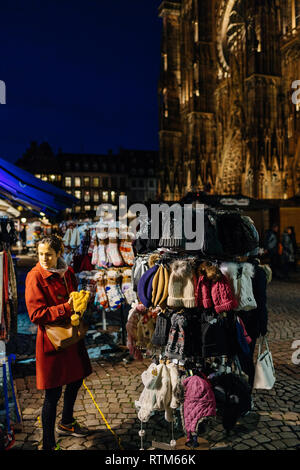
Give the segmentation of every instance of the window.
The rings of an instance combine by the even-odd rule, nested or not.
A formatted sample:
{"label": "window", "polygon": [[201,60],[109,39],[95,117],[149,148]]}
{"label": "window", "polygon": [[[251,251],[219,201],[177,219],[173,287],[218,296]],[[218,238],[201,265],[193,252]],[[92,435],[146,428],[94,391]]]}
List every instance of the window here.
{"label": "window", "polygon": [[93,208],[94,211],[97,211],[98,209],[98,205],[94,205]]}
{"label": "window", "polygon": [[68,176],[69,177],[65,177],[65,187],[71,187],[72,182],[72,178]]}
{"label": "window", "polygon": [[88,190],[84,191],[84,201],[86,202],[90,201],[90,191],[86,191]]}
{"label": "window", "polygon": [[41,178],[41,175],[39,174],[35,174],[35,177],[40,178]]}
{"label": "window", "polygon": [[85,205],[84,208],[85,211],[90,211],[91,210],[91,206],[89,205]]}
{"label": "window", "polygon": [[140,179],[139,178],[138,184],[140,188],[144,188],[144,180]]}
{"label": "window", "polygon": [[88,162],[84,162],[84,170],[87,171],[89,170],[89,163]]}
{"label": "window", "polygon": [[99,200],[99,193],[95,191],[93,195],[93,198],[94,202],[98,202]]}
{"label": "window", "polygon": [[115,191],[111,191],[111,201],[114,202],[115,202],[116,196],[116,192]]}
{"label": "window", "polygon": [[90,177],[84,177],[83,181],[84,179],[84,186],[86,187],[90,185]]}
{"label": "window", "polygon": [[108,200],[108,191],[103,191],[102,194],[102,198],[104,202],[107,202]]}
{"label": "window", "polygon": [[75,206],[75,212],[78,213],[81,211],[81,206]]}
{"label": "window", "polygon": [[67,193],[72,195],[72,191],[70,190],[66,190]]}
{"label": "window", "polygon": [[70,161],[66,161],[65,166],[66,170],[70,170],[71,165]]}
{"label": "window", "polygon": [[97,162],[93,162],[92,168],[93,166],[93,171],[97,171],[98,170],[98,166]]}
{"label": "window", "polygon": [[74,193],[75,197],[79,199],[81,199],[81,191],[79,190],[75,190]]}
{"label": "window", "polygon": [[152,188],[154,187],[154,182],[151,178],[149,181],[149,187]]}
{"label": "window", "polygon": [[108,185],[108,178],[107,177],[103,177],[102,180],[102,185],[103,187],[107,187]]}
{"label": "window", "polygon": [[81,187],[81,177],[75,177],[74,180],[75,187]]}
{"label": "window", "polygon": [[56,175],[52,174],[50,175],[49,176],[50,181],[56,181]]}
{"label": "window", "polygon": [[93,187],[99,187],[99,177],[93,177],[92,182]]}

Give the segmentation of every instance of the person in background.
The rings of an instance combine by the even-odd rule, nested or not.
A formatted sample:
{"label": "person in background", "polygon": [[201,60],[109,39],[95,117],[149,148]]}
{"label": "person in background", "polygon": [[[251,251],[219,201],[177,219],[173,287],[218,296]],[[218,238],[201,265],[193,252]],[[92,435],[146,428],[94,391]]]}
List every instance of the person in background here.
{"label": "person in background", "polygon": [[281,277],[279,270],[279,225],[275,223],[266,233],[265,238],[264,245],[265,251],[269,257],[270,261],[270,266],[272,270],[273,277]]}
{"label": "person in background", "polygon": [[83,339],[65,349],[56,350],[50,341],[45,330],[45,325],[67,320],[74,314],[72,297],[68,294],[77,290],[77,282],[73,269],[67,266],[62,257],[64,247],[61,239],[54,235],[42,238],[38,243],[38,262],[26,276],[25,299],[30,320],[38,326],[36,345],[36,375],[37,389],[45,390],[45,396],[42,411],[42,423],[43,433],[42,450],[59,450],[55,437],[55,426],[57,405],[62,393],[62,387],[66,385],[63,405],[62,418],[56,429],[58,434],[82,437],[90,433],[86,428],[80,426],[73,416],[73,407],[84,378],[92,373],[91,365]]}
{"label": "person in background", "polygon": [[281,243],[282,245],[282,253],[281,257],[282,265],[282,269],[283,279],[285,280],[289,280],[290,271],[295,262],[295,251],[294,244],[292,238],[292,232],[291,227],[286,227],[282,235]]}
{"label": "person in background", "polygon": [[293,266],[295,272],[297,272],[297,245],[295,229],[293,226],[290,226],[291,233],[291,237],[294,249],[295,259]]}

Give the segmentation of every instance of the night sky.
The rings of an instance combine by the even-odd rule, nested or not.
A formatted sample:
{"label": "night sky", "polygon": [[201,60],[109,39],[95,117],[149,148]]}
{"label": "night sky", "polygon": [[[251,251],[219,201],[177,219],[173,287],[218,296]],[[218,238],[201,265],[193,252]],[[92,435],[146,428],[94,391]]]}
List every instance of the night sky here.
{"label": "night sky", "polygon": [[48,142],[55,152],[60,148],[65,152],[107,153],[110,148],[115,154],[120,147],[135,149],[158,150],[158,108],[157,87],[159,75],[161,30],[161,20],[158,16],[157,9],[162,0],[1,0],[0,13],[0,79],[6,83],[6,105],[0,105],[0,157],[13,162],[22,156],[31,141]]}

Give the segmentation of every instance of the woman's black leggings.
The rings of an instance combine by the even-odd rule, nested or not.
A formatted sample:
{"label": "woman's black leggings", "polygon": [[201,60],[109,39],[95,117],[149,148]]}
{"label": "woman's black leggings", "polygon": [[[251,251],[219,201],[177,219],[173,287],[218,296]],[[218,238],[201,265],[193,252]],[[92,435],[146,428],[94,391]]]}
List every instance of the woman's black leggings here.
{"label": "woman's black leggings", "polygon": [[[59,387],[45,390],[45,398],[42,410],[43,443],[43,450],[50,450],[56,445],[55,438],[55,426],[57,405],[62,393],[62,386]],[[64,395],[64,399],[62,415],[62,424],[66,425],[71,423],[74,421],[73,414],[73,410],[78,391],[82,385],[83,379],[66,385]]]}

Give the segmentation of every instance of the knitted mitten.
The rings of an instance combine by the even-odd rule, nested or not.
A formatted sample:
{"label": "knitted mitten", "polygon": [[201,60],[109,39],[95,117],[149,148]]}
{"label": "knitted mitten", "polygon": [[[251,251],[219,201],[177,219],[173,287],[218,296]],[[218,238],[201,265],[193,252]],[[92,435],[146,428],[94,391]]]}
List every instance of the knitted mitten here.
{"label": "knitted mitten", "polygon": [[107,247],[107,253],[109,260],[110,263],[114,266],[118,267],[124,265],[124,263],[118,247],[118,231],[116,230],[111,230],[108,235],[109,239],[109,241]]}
{"label": "knitted mitten", "polygon": [[105,273],[100,271],[97,275],[97,285],[96,290],[97,300],[103,309],[107,310],[109,309],[109,305],[108,300],[105,289]]}
{"label": "knitted mitten", "polygon": [[106,251],[107,249],[108,240],[108,236],[107,231],[103,231],[97,234],[97,237],[99,241],[98,248],[98,266],[103,267],[107,267],[108,265],[108,260]]}
{"label": "knitted mitten", "polygon": [[123,239],[122,238],[120,242],[119,249],[120,253],[123,259],[125,264],[129,266],[133,266],[135,255],[134,257],[134,253],[132,243],[133,234],[127,232]]}
{"label": "knitted mitten", "polygon": [[131,269],[127,269],[123,271],[122,276],[121,290],[126,300],[127,304],[131,305],[131,304],[137,300],[137,296],[132,287],[131,276]]}
{"label": "knitted mitten", "polygon": [[110,269],[107,275],[107,281],[105,289],[107,296],[109,304],[109,306],[111,310],[115,310],[119,308],[124,300],[124,298],[120,289],[120,287],[118,283],[119,274],[118,272]]}

